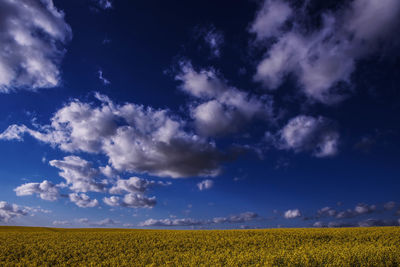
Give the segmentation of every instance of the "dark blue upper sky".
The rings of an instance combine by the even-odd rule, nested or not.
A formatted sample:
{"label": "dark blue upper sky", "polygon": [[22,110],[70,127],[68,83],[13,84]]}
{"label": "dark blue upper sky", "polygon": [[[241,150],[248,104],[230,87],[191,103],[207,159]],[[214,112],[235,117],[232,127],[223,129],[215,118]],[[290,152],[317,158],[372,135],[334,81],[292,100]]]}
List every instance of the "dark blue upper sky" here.
{"label": "dark blue upper sky", "polygon": [[398,225],[400,213],[400,89],[399,33],[400,19],[400,4],[397,0],[299,1],[282,0],[236,1],[23,0],[24,6],[9,0],[0,0],[0,193],[0,224],[59,226],[83,226],[203,228],[348,226]]}

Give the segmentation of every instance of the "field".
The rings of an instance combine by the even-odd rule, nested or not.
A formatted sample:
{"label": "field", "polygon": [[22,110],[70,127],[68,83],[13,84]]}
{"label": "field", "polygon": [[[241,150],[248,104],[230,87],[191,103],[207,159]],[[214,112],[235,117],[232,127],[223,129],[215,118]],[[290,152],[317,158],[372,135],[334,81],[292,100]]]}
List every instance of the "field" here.
{"label": "field", "polygon": [[172,266],[285,266],[400,266],[400,227],[363,228],[321,229],[291,229],[206,231],[202,230],[191,231],[159,230],[92,229],[69,229],[14,227],[0,227],[0,266],[31,265],[45,266],[56,265],[80,265],[157,266],[165,265]]}

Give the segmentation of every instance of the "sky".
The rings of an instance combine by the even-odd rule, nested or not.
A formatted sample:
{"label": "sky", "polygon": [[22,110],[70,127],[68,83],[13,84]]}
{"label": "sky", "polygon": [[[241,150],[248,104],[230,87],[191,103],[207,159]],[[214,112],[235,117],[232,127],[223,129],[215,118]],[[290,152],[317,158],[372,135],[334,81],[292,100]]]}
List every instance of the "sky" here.
{"label": "sky", "polygon": [[328,0],[158,1],[96,0],[0,0],[0,225],[13,225],[59,227],[111,227],[173,229],[226,229],[249,228],[379,226],[400,225],[400,52],[400,2],[396,0]]}

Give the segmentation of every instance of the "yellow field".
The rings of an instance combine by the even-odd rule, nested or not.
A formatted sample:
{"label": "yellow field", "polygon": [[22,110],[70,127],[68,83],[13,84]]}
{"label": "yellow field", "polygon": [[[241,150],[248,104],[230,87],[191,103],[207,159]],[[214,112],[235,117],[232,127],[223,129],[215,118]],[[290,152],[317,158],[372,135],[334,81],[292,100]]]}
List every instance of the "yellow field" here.
{"label": "yellow field", "polygon": [[300,266],[400,266],[400,227],[363,228],[321,229],[288,229],[254,230],[199,231],[150,230],[100,229],[66,229],[46,228],[0,227],[0,266],[31,265],[45,266],[54,265],[81,265],[158,266],[162,265],[177,266]]}

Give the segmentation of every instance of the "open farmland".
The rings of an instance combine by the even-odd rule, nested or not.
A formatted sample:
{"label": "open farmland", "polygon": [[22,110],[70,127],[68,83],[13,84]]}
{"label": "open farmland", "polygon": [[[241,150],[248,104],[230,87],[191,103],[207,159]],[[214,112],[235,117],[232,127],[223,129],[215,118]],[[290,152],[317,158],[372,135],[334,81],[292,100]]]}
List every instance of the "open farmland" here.
{"label": "open farmland", "polygon": [[9,227],[0,227],[0,265],[36,265],[40,266],[59,265],[89,265],[156,266],[166,265],[171,266],[246,266],[250,265],[259,266],[293,266],[297,265],[316,266],[326,265],[333,266],[400,266],[400,227],[363,228],[319,229],[282,229],[260,230],[136,230],[118,229],[69,229],[47,228]]}

